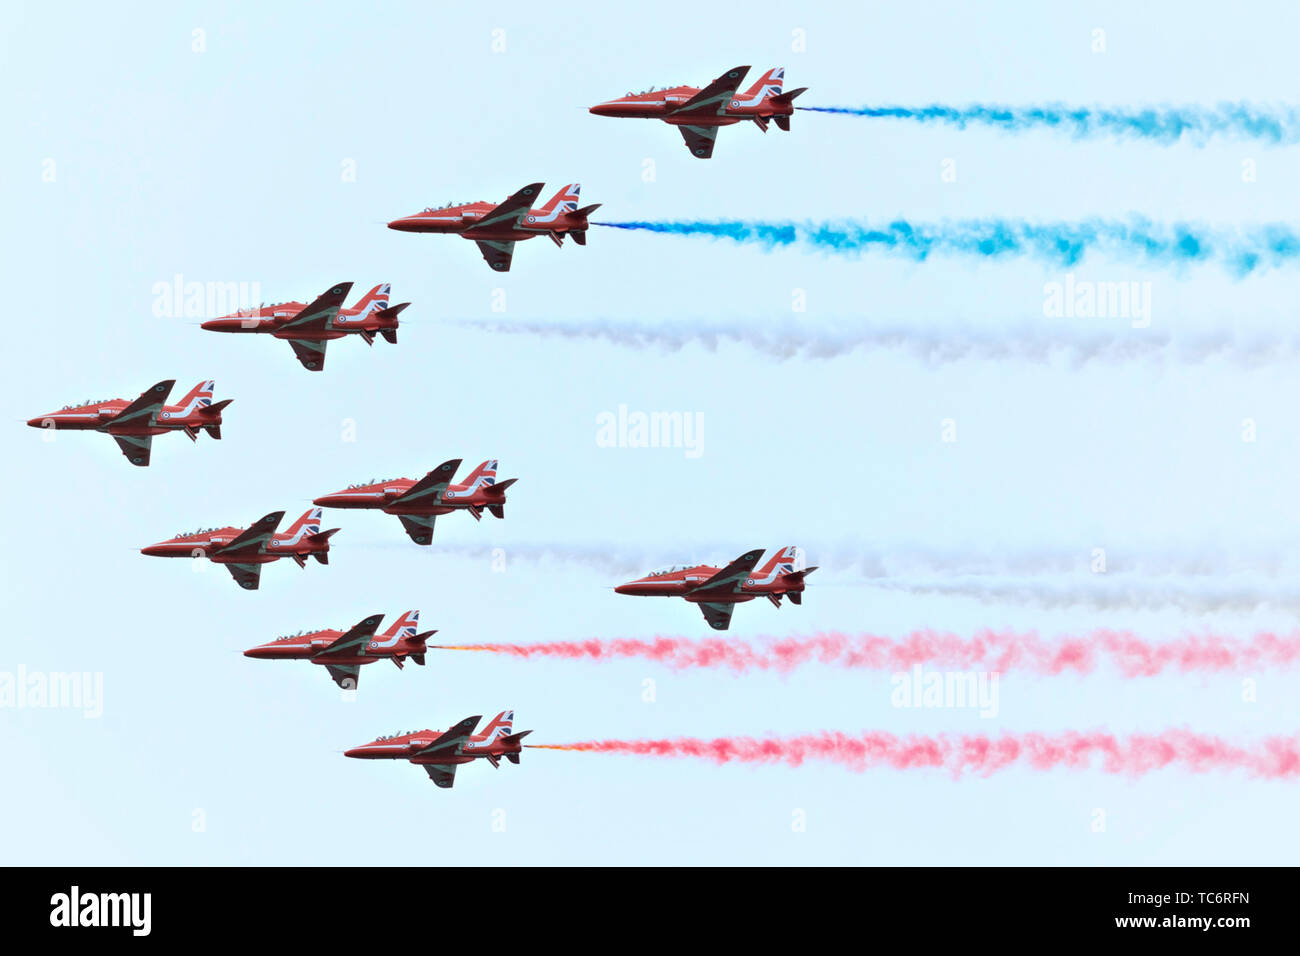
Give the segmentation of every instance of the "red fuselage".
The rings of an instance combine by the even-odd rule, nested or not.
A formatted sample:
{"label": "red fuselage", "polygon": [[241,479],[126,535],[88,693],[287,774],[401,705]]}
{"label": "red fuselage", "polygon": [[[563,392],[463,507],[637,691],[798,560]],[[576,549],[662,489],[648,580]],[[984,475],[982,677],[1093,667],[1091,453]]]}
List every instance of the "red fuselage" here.
{"label": "red fuselage", "polygon": [[387,224],[389,229],[416,233],[461,234],[472,228],[473,233],[463,236],[468,239],[488,241],[523,241],[537,236],[587,231],[589,224],[587,218],[558,208],[550,210],[531,209],[516,224],[508,221],[493,225],[479,226],[480,221],[497,206],[485,201],[437,208],[427,208],[419,212],[393,220]]}
{"label": "red fuselage", "polygon": [[241,550],[233,554],[222,554],[218,549],[233,542],[245,529],[226,527],[182,535],[142,548],[141,553],[150,556],[174,558],[207,558],[215,563],[242,564],[267,564],[285,557],[291,557],[300,562],[315,554],[329,554],[329,537],[316,541],[309,540],[310,535],[300,532],[275,533],[267,542],[264,550],[256,552]]}
{"label": "red fuselage", "polygon": [[414,479],[398,478],[392,480],[357,486],[316,498],[313,503],[323,507],[346,509],[377,509],[393,515],[432,516],[443,515],[459,510],[482,510],[493,504],[504,504],[504,493],[493,493],[494,485],[479,485],[473,488],[468,484],[451,484],[441,495],[430,495],[408,502],[398,500],[417,483]]}
{"label": "red fuselage", "polygon": [[33,427],[61,430],[92,430],[114,435],[142,436],[163,434],[170,431],[186,431],[192,434],[201,429],[219,427],[222,423],[221,409],[193,403],[189,406],[165,405],[154,418],[140,417],[128,422],[114,424],[112,420],[131,403],[121,398],[79,406],[70,406],[48,414],[30,419],[27,424]]}
{"label": "red fuselage", "polygon": [[613,590],[623,595],[678,597],[697,603],[743,603],[760,596],[802,592],[805,586],[803,578],[792,578],[777,570],[767,572],[755,571],[743,583],[738,591],[731,593],[708,592],[704,595],[692,594],[691,590],[702,584],[722,569],[713,566],[700,565],[688,567],[680,567],[653,573],[618,586]]}
{"label": "red fuselage", "polygon": [[439,737],[441,730],[425,730],[414,733],[379,739],[344,752],[345,756],[362,759],[405,759],[414,764],[463,764],[471,762],[475,759],[492,757],[497,758],[511,754],[521,754],[522,745],[517,741],[502,743],[500,737],[490,741],[482,734],[472,735],[464,745],[462,754],[419,755],[419,751],[429,746]]}
{"label": "red fuselage", "polygon": [[729,126],[746,120],[767,119],[778,116],[792,116],[794,109],[791,103],[774,102],[771,97],[751,97],[737,93],[716,113],[691,112],[679,115],[671,114],[699,92],[699,87],[680,86],[667,89],[627,95],[617,99],[598,104],[590,108],[589,113],[607,117],[658,119],[673,125],[709,127]]}
{"label": "red fuselage", "polygon": [[244,651],[245,657],[268,660],[308,660],[321,665],[344,663],[362,665],[389,659],[402,659],[411,655],[425,653],[426,645],[423,640],[413,642],[393,634],[375,635],[362,649],[334,655],[320,652],[344,635],[344,631],[327,629],[301,634],[282,637]]}
{"label": "red fuselage", "polygon": [[269,334],[277,338],[313,341],[329,341],[341,338],[349,334],[363,334],[370,337],[382,332],[395,330],[400,326],[397,317],[387,318],[374,310],[340,309],[329,328],[320,329],[285,326],[308,305],[300,302],[287,302],[243,311],[203,322],[201,326],[204,330],[232,333]]}

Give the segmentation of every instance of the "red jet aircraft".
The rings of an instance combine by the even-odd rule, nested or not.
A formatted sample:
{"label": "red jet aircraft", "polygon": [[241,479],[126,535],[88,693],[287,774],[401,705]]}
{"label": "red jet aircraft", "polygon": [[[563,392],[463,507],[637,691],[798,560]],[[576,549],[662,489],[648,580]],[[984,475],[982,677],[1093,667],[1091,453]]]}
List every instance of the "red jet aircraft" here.
{"label": "red jet aircraft", "polygon": [[794,108],[791,102],[807,88],[782,93],[784,71],[782,67],[770,70],[742,95],[736,92],[751,67],[741,66],[726,72],[703,89],[685,86],[649,90],[599,104],[590,108],[591,113],[603,116],[658,119],[678,127],[690,152],[698,158],[711,158],[718,128],[750,120],[765,133],[771,120],[781,129],[788,132]]}
{"label": "red jet aircraft", "polygon": [[780,550],[755,573],[755,569],[764,552],[763,548],[747,552],[721,569],[708,565],[666,567],[615,588],[616,593],[632,595],[678,597],[699,605],[708,624],[716,630],[728,630],[735,605],[763,595],[779,608],[782,596],[788,596],[792,603],[801,605],[805,577],[817,569],[808,567],[802,549],[792,546]]}
{"label": "red jet aircraft", "polygon": [[175,407],[164,404],[176,382],[167,379],[150,388],[133,401],[117,399],[66,406],[58,411],[28,420],[29,426],[62,430],[93,430],[107,433],[115,439],[123,453],[132,464],[144,467],[150,463],[152,437],[170,431],[184,431],[193,442],[201,429],[215,439],[221,439],[222,410],[232,402],[228,399],[213,405],[212,399],[215,385],[213,381],[200,382]]}
{"label": "red jet aircraft", "polygon": [[500,483],[496,482],[497,460],[484,461],[461,483],[453,484],[452,479],[462,460],[455,459],[442,463],[418,481],[405,478],[359,483],[344,490],[316,498],[313,503],[325,507],[344,509],[377,509],[399,517],[407,533],[416,544],[429,545],[432,541],[436,516],[466,510],[477,522],[485,508],[497,518],[504,518],[505,492],[518,479],[509,479]]}
{"label": "red jet aircraft", "polygon": [[426,639],[437,632],[433,630],[418,633],[419,610],[404,612],[381,636],[376,633],[383,618],[382,614],[371,615],[346,631],[327,629],[284,636],[245,651],[244,655],[249,658],[308,660],[324,667],[339,688],[356,689],[360,666],[385,659],[392,660],[399,669],[403,668],[406,657],[422,667],[425,663]]}
{"label": "red jet aircraft", "polygon": [[441,788],[452,787],[457,766],[479,758],[485,759],[495,768],[499,768],[502,755],[514,765],[520,762],[521,740],[533,731],[512,733],[514,711],[504,711],[494,717],[481,734],[472,733],[481,718],[477,716],[467,718],[445,732],[429,730],[397,734],[389,737],[380,737],[370,743],[345,751],[345,756],[366,759],[405,759],[424,768],[434,783]]}
{"label": "red jet aircraft", "polygon": [[411,303],[403,303],[389,307],[390,284],[385,283],[374,287],[352,309],[342,308],[353,284],[347,281],[333,287],[309,305],[294,301],[262,306],[204,322],[201,327],[206,330],[231,333],[264,333],[288,341],[301,364],[310,371],[323,370],[327,342],[351,334],[358,335],[371,346],[377,333],[393,345],[397,342],[398,316]]}
{"label": "red jet aircraft", "polygon": [[315,557],[319,563],[328,564],[329,539],[338,529],[320,530],[321,508],[313,508],[304,513],[286,532],[277,533],[276,529],[284,516],[284,511],[270,513],[245,530],[233,527],[204,529],[184,534],[141,549],[144,555],[178,558],[204,558],[226,566],[237,583],[245,589],[254,590],[258,588],[262,565],[290,556],[300,567],[305,567],[308,557]]}
{"label": "red jet aircraft", "polygon": [[499,272],[509,271],[516,242],[546,234],[558,246],[562,246],[564,234],[570,234],[578,245],[585,245],[589,216],[600,204],[579,208],[580,184],[571,184],[564,187],[540,209],[531,208],[545,184],[533,183],[523,188],[498,205],[483,201],[434,207],[387,223],[390,229],[408,232],[458,234],[463,238],[475,241],[489,266]]}

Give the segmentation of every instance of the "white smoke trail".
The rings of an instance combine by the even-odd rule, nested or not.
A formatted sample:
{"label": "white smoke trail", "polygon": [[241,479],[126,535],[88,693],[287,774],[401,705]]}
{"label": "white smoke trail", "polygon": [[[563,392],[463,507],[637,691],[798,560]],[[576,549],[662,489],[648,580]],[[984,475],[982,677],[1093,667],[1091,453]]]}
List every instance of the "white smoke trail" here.
{"label": "white smoke trail", "polygon": [[1147,329],[1125,329],[1110,335],[1069,338],[1045,334],[1041,328],[1024,327],[994,333],[966,330],[942,330],[907,327],[853,329],[786,324],[721,323],[702,320],[698,323],[648,323],[597,319],[580,321],[456,321],[456,326],[491,334],[525,335],[609,344],[630,349],[675,352],[694,346],[714,353],[724,344],[739,345],[781,362],[797,358],[829,360],[860,351],[898,351],[933,367],[966,360],[1058,363],[1075,369],[1100,363],[1151,362],[1159,364],[1197,364],[1217,360],[1248,368],[1300,360],[1300,339],[1253,339],[1228,333],[1177,338]]}

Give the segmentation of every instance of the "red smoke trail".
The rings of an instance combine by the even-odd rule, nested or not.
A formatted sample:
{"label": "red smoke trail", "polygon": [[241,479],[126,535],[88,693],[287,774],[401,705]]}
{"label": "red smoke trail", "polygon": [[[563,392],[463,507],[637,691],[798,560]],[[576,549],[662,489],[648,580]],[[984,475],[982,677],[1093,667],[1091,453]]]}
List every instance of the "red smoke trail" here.
{"label": "red smoke trail", "polygon": [[659,637],[643,640],[627,639],[570,641],[530,644],[493,643],[447,646],[442,649],[491,652],[525,658],[546,657],[599,660],[628,657],[654,661],[675,669],[724,667],[738,673],[769,670],[785,673],[812,662],[841,668],[900,671],[919,665],[952,669],[1006,672],[1020,670],[1044,676],[1068,672],[1089,674],[1102,662],[1109,663],[1125,677],[1153,676],[1166,672],[1221,672],[1300,665],[1300,635],[1258,634],[1246,640],[1213,635],[1194,635],[1160,642],[1146,641],[1127,631],[1099,631],[1083,636],[1045,640],[1032,633],[983,631],[968,639],[949,633],[918,631],[901,638],[865,634],[823,633],[805,637],[763,638],[753,643],[741,640]]}
{"label": "red smoke trail", "polygon": [[535,748],[649,756],[701,758],[720,764],[735,762],[799,766],[806,761],[817,760],[839,764],[857,773],[871,768],[948,770],[954,778],[970,773],[985,776],[1016,767],[1035,770],[1092,769],[1135,777],[1170,767],[1199,772],[1242,770],[1254,778],[1274,780],[1300,778],[1300,737],[1281,736],[1267,737],[1243,748],[1218,738],[1178,729],[1153,735],[1137,734],[1121,737],[1102,732],[1038,734],[899,736],[885,732],[844,733],[825,732],[780,738],[725,737],[711,739],[689,738],[590,741],[559,745],[531,745]]}

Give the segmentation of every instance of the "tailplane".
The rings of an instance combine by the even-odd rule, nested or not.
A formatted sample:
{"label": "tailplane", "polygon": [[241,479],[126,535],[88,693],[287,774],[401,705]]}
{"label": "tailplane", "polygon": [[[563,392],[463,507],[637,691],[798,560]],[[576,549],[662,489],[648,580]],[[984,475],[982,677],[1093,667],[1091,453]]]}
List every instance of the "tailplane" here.
{"label": "tailplane", "polygon": [[597,203],[580,208],[574,211],[571,218],[577,222],[568,233],[578,245],[586,246],[588,225],[587,220],[591,213],[600,208],[601,204]]}
{"label": "tailplane", "polygon": [[419,649],[411,652],[408,656],[414,663],[420,666],[425,666],[426,660],[426,643],[428,638],[437,633],[436,629],[417,634],[408,639],[408,644]]}
{"label": "tailplane", "polygon": [[784,593],[794,605],[801,605],[805,578],[818,568],[814,566],[786,574],[781,582],[790,589]]}
{"label": "tailplane", "polygon": [[374,317],[379,324],[378,330],[385,340],[392,344],[396,344],[399,324],[398,317],[411,303],[401,303],[397,305],[379,310],[375,313]]}
{"label": "tailplane", "polygon": [[504,519],[505,492],[519,479],[512,478],[495,484],[487,490],[487,494],[490,499],[486,505],[489,512],[498,519]]}
{"label": "tailplane", "polygon": [[501,746],[508,748],[504,754],[507,760],[513,764],[517,765],[520,763],[521,747],[520,741],[525,737],[532,733],[532,730],[527,730],[514,734],[509,734],[500,738],[499,742]]}
{"label": "tailplane", "polygon": [[207,406],[200,411],[199,416],[204,423],[201,427],[214,439],[221,440],[221,432],[222,412],[234,399],[227,399],[220,402]]}
{"label": "tailplane", "polygon": [[[792,108],[792,101],[808,88],[798,88],[772,98],[771,103],[776,106],[783,108]],[[791,122],[791,114],[783,113],[772,117],[778,128],[783,131],[790,132]]]}
{"label": "tailplane", "polygon": [[329,539],[340,529],[336,528],[314,533],[307,537],[307,544],[312,548],[311,553],[320,564],[328,565]]}

